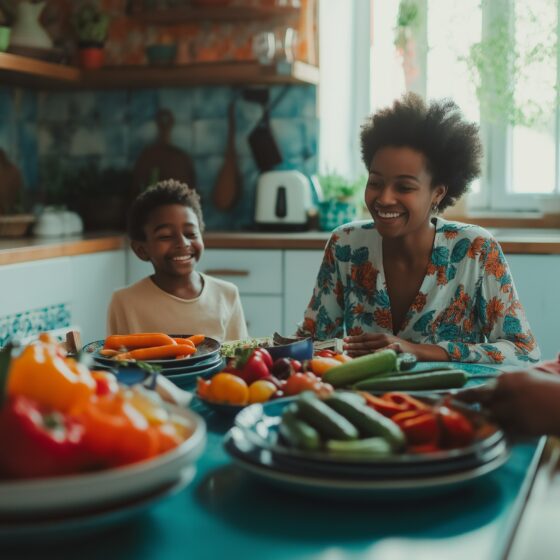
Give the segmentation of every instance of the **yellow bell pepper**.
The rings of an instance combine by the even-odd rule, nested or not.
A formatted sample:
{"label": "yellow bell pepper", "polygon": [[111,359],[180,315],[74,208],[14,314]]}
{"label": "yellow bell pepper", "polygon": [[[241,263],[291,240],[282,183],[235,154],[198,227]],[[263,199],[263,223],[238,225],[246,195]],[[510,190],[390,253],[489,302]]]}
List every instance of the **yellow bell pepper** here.
{"label": "yellow bell pepper", "polygon": [[96,383],[88,368],[71,358],[67,358],[56,343],[49,342],[43,339],[24,348],[20,355],[12,359],[8,377],[7,390],[9,395],[22,395],[33,399],[39,403],[63,412],[89,399],[96,392]]}

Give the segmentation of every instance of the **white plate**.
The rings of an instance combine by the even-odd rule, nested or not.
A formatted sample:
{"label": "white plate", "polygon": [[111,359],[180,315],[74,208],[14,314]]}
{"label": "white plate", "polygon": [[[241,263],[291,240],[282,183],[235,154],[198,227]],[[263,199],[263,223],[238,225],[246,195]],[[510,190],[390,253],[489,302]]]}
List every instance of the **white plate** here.
{"label": "white plate", "polygon": [[107,505],[145,494],[177,479],[184,468],[195,462],[205,446],[206,438],[206,429],[204,421],[194,412],[177,407],[171,406],[173,412],[182,416],[193,424],[194,432],[185,442],[170,451],[151,459],[127,466],[89,473],[57,477],[20,481],[12,480],[0,483],[0,513],[21,516],[50,512],[77,511],[99,506]]}
{"label": "white plate", "polygon": [[5,543],[24,542],[31,538],[36,539],[42,539],[79,538],[85,535],[102,530],[110,526],[121,524],[142,513],[161,500],[177,493],[187,486],[193,479],[196,473],[196,468],[192,465],[185,468],[180,474],[177,480],[158,489],[135,498],[114,504],[107,508],[97,508],[77,514],[71,513],[60,515],[47,515],[34,519],[25,518],[13,521],[7,521],[0,519],[0,542]]}

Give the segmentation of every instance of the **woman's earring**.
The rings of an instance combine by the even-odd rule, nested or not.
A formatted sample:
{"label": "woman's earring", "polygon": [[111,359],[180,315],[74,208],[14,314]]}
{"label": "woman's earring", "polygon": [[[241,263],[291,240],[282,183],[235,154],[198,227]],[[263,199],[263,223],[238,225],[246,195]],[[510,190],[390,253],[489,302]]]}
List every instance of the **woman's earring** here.
{"label": "woman's earring", "polygon": [[435,201],[432,205],[431,209],[433,213],[437,213],[438,211],[438,203],[436,202]]}

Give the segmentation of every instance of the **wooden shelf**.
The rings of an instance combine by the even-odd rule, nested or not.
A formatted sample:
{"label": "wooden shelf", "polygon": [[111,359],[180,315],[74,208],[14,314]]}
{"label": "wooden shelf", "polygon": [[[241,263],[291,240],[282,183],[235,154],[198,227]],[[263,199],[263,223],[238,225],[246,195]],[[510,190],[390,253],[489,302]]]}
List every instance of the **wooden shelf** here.
{"label": "wooden shelf", "polygon": [[7,53],[0,53],[0,78],[3,84],[17,85],[37,87],[66,84],[75,84],[80,80],[81,72],[78,68],[66,65],[53,63]]}
{"label": "wooden shelf", "polygon": [[202,85],[231,85],[249,84],[256,85],[287,84],[319,84],[319,68],[297,61],[292,64],[273,66],[262,66],[255,62],[231,62],[205,63],[181,66],[159,67],[149,66],[110,67],[97,70],[83,70],[72,66],[62,65],[0,52],[0,84],[49,89],[100,89],[156,87],[182,87]]}
{"label": "wooden shelf", "polygon": [[238,85],[245,84],[260,85],[283,84],[319,84],[319,69],[305,63],[297,61],[279,73],[275,67],[265,67],[253,62],[229,62],[196,64],[183,66],[161,67],[146,66],[105,68],[100,70],[83,72],[78,87],[88,89],[132,88],[152,87],[174,87],[204,85]]}
{"label": "wooden shelf", "polygon": [[176,25],[181,23],[207,21],[221,21],[262,20],[285,19],[299,15],[300,9],[296,7],[254,7],[224,6],[222,7],[184,7],[172,8],[164,10],[139,10],[133,11],[131,15],[142,22],[155,25]]}

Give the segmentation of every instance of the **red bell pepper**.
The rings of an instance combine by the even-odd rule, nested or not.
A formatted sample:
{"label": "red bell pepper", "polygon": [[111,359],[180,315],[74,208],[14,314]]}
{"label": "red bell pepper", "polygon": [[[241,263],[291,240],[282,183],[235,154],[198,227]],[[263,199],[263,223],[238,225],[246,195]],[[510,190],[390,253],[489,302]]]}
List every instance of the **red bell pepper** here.
{"label": "red bell pepper", "polygon": [[437,417],[432,411],[421,411],[408,411],[400,413],[392,417],[392,420],[399,426],[406,436],[408,444],[413,446],[431,444],[438,445],[440,433]]}
{"label": "red bell pepper", "polygon": [[406,412],[406,408],[403,405],[394,403],[366,392],[359,392],[364,398],[368,407],[369,406],[385,416],[390,418],[402,412]]}
{"label": "red bell pepper", "polygon": [[429,410],[430,406],[406,393],[396,392],[385,393],[382,397],[385,400],[396,405],[400,405],[405,410]]}
{"label": "red bell pepper", "polygon": [[40,405],[30,398],[23,396],[14,396],[7,401],[0,411],[0,444],[4,450],[0,455],[0,471],[9,477],[22,478],[46,477],[70,474],[83,470],[90,461],[83,444],[84,427],[81,423],[69,416]]}
{"label": "red bell pepper", "polygon": [[248,350],[243,352],[237,357],[236,364],[237,369],[234,373],[240,377],[249,385],[255,381],[268,377],[270,375],[272,366],[272,359],[268,351],[261,349],[256,349],[252,350]]}
{"label": "red bell pepper", "polygon": [[443,434],[443,445],[450,448],[463,447],[469,444],[473,441],[475,434],[474,428],[468,419],[464,415],[457,411],[445,406],[440,406],[437,410],[437,415]]}

